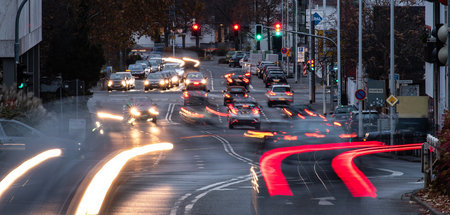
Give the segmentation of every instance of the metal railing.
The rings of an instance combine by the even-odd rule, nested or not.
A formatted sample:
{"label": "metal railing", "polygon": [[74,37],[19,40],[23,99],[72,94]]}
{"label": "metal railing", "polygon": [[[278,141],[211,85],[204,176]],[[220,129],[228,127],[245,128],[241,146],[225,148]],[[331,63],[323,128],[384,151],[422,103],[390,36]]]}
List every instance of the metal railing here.
{"label": "metal railing", "polygon": [[426,142],[422,145],[421,162],[422,171],[424,174],[424,188],[428,187],[433,179],[433,168],[434,164],[438,161],[440,157],[439,155],[438,148],[440,143],[438,139],[428,133]]}

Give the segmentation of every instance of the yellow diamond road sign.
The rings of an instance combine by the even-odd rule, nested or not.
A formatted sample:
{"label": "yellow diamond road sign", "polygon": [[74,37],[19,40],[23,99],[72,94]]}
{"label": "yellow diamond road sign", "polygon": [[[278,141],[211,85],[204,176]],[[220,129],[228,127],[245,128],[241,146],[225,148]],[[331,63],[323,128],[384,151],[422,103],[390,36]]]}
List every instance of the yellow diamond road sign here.
{"label": "yellow diamond road sign", "polygon": [[386,100],[388,104],[391,104],[389,105],[394,106],[398,101],[398,100],[395,96],[391,95],[386,99]]}

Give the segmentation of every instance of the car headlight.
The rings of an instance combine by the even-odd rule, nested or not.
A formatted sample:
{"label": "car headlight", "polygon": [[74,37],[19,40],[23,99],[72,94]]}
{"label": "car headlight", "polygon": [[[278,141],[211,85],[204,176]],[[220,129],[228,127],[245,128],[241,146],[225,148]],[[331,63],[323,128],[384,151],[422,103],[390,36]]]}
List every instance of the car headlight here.
{"label": "car headlight", "polygon": [[144,83],[144,85],[149,85],[149,81],[147,80],[145,80]]}
{"label": "car headlight", "polygon": [[168,82],[169,84],[169,80],[165,80],[166,85]]}
{"label": "car headlight", "polygon": [[206,84],[206,79],[202,79],[201,82],[202,84]]}
{"label": "car headlight", "polygon": [[121,81],[122,86],[126,86],[127,83],[125,81]]}
{"label": "car headlight", "polygon": [[165,83],[165,81],[164,80],[160,80],[159,84],[160,82],[160,85],[164,85]]}
{"label": "car headlight", "polygon": [[134,116],[140,116],[141,114],[139,110],[135,107],[131,107],[133,108],[130,108],[130,114]]}
{"label": "car headlight", "polygon": [[176,76],[175,75],[172,79],[173,82],[177,82],[178,81],[178,77]]}
{"label": "car headlight", "polygon": [[186,80],[186,84],[190,84],[191,81],[188,79]]}
{"label": "car headlight", "polygon": [[110,87],[113,85],[113,81],[111,80],[109,80],[107,85]]}
{"label": "car headlight", "polygon": [[159,113],[157,109],[158,108],[152,107],[148,110],[149,112],[150,113],[154,115],[159,115]]}

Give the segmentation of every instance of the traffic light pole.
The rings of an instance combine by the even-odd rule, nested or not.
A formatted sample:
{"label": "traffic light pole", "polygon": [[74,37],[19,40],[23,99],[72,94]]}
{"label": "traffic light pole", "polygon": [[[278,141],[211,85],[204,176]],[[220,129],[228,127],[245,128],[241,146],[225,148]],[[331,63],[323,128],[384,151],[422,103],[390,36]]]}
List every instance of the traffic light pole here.
{"label": "traffic light pole", "polygon": [[28,0],[23,0],[20,5],[16,14],[15,25],[15,42],[14,47],[15,61],[15,65],[14,69],[15,73],[14,76],[16,79],[17,82],[17,76],[19,60],[19,46],[20,48],[19,39],[19,23],[20,15],[25,4]]}

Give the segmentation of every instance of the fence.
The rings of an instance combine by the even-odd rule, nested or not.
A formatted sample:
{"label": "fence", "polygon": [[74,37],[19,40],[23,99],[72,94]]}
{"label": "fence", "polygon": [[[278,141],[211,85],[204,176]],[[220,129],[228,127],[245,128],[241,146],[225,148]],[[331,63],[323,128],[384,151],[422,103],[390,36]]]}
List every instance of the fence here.
{"label": "fence", "polygon": [[430,183],[433,179],[433,168],[434,164],[440,159],[438,151],[439,143],[440,145],[439,140],[435,137],[429,134],[428,133],[426,142],[423,144],[422,148],[421,163],[422,171],[424,174],[424,184],[425,188],[428,187]]}

